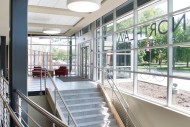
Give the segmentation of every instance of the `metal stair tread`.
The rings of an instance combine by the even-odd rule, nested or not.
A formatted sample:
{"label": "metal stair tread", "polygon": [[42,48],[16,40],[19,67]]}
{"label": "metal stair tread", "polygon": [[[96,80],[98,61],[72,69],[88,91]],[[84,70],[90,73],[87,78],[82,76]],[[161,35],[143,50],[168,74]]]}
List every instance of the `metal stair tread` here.
{"label": "metal stair tread", "polygon": [[[93,97],[81,98],[80,99],[81,100],[94,99],[105,99],[101,96],[99,97]],[[79,99],[78,98],[76,99],[69,99],[65,100],[65,102],[70,101],[78,101]],[[60,101],[60,100],[61,99],[57,100]]]}
{"label": "metal stair tread", "polygon": [[82,109],[71,111],[70,110],[71,114],[73,113],[84,112],[90,111],[97,110],[99,111],[102,110],[104,111],[105,110],[109,111],[109,108],[105,107],[100,107],[102,108],[92,108],[86,109],[80,110]]}
{"label": "metal stair tread", "polygon": [[[83,91],[87,92],[91,91],[95,91],[99,92],[98,88],[85,88],[87,89],[82,89],[68,90],[61,90],[60,93],[64,92],[67,93],[71,93],[69,92],[73,93],[72,92],[76,94],[76,93],[85,92]],[[86,91],[87,90],[89,91]]]}
{"label": "metal stair tread", "polygon": [[[72,95],[76,96],[74,95],[80,95],[93,94],[100,94],[101,96],[100,92],[86,92],[84,93],[68,93],[70,94],[65,93],[61,93],[62,96],[74,96]],[[58,94],[57,96],[59,96]]]}
{"label": "metal stair tread", "polygon": [[[115,119],[107,119],[109,120],[104,121],[106,120],[99,120],[91,122],[80,123],[77,125],[81,126],[79,127],[84,126],[96,124],[101,124],[99,125],[106,123],[108,121],[112,122],[116,122]],[[111,126],[110,124],[109,126]]]}
{"label": "metal stair tread", "polygon": [[103,117],[108,116],[108,117],[113,116],[111,113],[111,112],[108,112],[100,114],[87,115],[80,117],[82,116],[74,117],[74,119],[79,120],[77,119],[82,119],[94,117],[105,116]]}
{"label": "metal stair tread", "polygon": [[[89,105],[98,104],[102,105],[101,104],[106,106],[107,107],[106,105],[107,103],[103,101],[101,102],[97,102],[87,103],[73,104],[69,105],[68,103],[67,106],[69,107],[82,106]],[[64,107],[66,106],[60,106],[60,108]]]}

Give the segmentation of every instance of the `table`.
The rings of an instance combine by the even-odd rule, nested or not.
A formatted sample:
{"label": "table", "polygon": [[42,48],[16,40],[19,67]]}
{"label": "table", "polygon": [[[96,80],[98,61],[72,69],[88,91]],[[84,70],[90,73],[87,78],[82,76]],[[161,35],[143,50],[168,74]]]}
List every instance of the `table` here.
{"label": "table", "polygon": [[54,76],[54,70],[47,70],[51,76]]}

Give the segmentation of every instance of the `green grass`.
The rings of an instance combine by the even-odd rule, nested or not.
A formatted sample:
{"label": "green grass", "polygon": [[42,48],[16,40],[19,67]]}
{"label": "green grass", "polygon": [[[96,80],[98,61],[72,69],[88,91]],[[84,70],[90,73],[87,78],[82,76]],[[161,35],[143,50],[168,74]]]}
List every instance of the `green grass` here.
{"label": "green grass", "polygon": [[[155,68],[155,65],[157,69],[160,70],[167,70],[168,68],[166,64],[162,64],[161,66],[157,64],[152,64],[151,63],[150,68]],[[175,65],[175,69],[174,67],[173,70],[179,70],[186,71],[190,71],[190,67],[186,67],[186,65],[182,64],[184,65]],[[146,67],[144,66],[148,66],[150,65],[146,65],[142,66],[138,66],[139,69],[142,69]]]}

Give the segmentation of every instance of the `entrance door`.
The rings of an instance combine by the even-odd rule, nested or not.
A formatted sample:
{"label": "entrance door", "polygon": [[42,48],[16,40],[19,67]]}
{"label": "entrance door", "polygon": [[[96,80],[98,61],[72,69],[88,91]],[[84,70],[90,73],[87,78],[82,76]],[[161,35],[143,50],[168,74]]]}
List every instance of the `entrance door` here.
{"label": "entrance door", "polygon": [[81,66],[82,64],[81,71],[81,76],[84,78],[88,78],[89,76],[89,46],[85,46],[87,47],[82,47],[81,50],[82,55],[81,58]]}

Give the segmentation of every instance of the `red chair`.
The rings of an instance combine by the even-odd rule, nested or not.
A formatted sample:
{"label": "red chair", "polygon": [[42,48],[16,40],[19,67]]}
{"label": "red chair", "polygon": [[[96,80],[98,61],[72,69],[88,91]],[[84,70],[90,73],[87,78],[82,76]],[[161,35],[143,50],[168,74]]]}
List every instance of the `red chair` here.
{"label": "red chair", "polygon": [[38,77],[45,76],[45,69],[42,68],[38,66],[34,67],[34,69],[32,71],[32,76],[35,77],[35,76]]}
{"label": "red chair", "polygon": [[59,76],[61,75],[65,76],[68,75],[68,70],[66,66],[60,66],[58,70],[57,68],[55,71],[55,76],[59,75],[57,76],[61,77]]}

